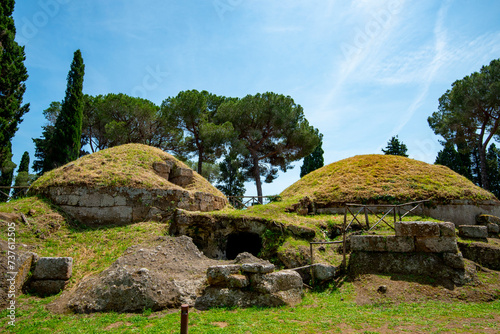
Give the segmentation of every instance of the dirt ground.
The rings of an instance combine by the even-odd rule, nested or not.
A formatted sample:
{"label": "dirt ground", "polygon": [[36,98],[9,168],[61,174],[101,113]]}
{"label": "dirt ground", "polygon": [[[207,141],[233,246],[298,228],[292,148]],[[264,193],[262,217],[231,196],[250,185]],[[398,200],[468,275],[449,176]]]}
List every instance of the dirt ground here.
{"label": "dirt ground", "polygon": [[486,302],[500,299],[500,272],[487,269],[469,262],[467,267],[475,271],[473,279],[470,283],[462,286],[457,286],[447,281],[433,279],[406,275],[372,275],[374,274],[361,275],[351,279],[355,288],[356,296],[356,301],[359,305],[370,304],[396,304],[401,303],[424,302],[429,300],[450,302],[460,300],[470,302]]}

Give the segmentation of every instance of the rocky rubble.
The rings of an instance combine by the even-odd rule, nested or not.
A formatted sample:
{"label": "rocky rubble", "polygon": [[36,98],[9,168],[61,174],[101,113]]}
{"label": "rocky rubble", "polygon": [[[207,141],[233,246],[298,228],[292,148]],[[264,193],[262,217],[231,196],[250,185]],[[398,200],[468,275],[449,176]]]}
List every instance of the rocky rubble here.
{"label": "rocky rubble", "polygon": [[[242,253],[234,261],[224,261],[209,259],[196,247],[191,238],[185,236],[175,237],[161,237],[150,243],[131,247],[107,269],[96,275],[86,278],[71,291],[65,292],[61,297],[49,306],[52,311],[59,312],[71,311],[77,313],[87,313],[108,311],[121,312],[141,312],[147,308],[155,311],[167,308],[178,308],[182,304],[196,305],[202,308],[225,305],[238,305],[243,306],[258,305],[275,306],[287,304],[294,305],[299,301],[302,290],[302,281],[299,275],[293,272],[282,272],[272,273],[275,266],[248,253]],[[219,290],[224,290],[225,301],[215,297]],[[248,294],[246,288],[255,290]]]}
{"label": "rocky rubble", "polygon": [[290,270],[285,270],[274,272],[274,265],[267,263],[243,263],[245,264],[221,265],[210,267],[207,272],[208,283],[211,285],[205,289],[202,296],[196,300],[195,308],[203,310],[214,307],[248,307],[253,306],[274,307],[286,305],[294,306],[302,300],[302,277],[297,273]]}

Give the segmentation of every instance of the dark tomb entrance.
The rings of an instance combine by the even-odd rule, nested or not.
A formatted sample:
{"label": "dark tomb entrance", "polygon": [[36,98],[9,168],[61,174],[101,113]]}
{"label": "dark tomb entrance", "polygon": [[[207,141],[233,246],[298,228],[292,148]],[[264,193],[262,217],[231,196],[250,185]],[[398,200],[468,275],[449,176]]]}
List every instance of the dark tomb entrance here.
{"label": "dark tomb entrance", "polygon": [[233,233],[229,235],[226,248],[226,257],[229,261],[235,259],[237,255],[243,252],[248,252],[257,257],[262,247],[262,242],[261,238],[258,234],[254,233],[246,232],[240,232],[238,233]]}

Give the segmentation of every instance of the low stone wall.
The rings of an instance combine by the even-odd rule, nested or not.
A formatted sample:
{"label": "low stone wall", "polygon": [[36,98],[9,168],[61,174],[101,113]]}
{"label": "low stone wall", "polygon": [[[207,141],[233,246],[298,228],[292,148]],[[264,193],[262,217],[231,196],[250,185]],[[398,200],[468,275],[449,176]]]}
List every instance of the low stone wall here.
{"label": "low stone wall", "polygon": [[[500,201],[485,201],[474,203],[472,201],[464,200],[455,200],[450,202],[452,203],[420,207],[412,213],[444,221],[452,221],[456,226],[463,225],[472,225],[476,224],[476,216],[483,214],[491,215],[500,217]],[[344,214],[346,208],[342,207],[317,208],[315,213],[322,214]],[[374,207],[370,206],[370,209],[377,213],[381,213],[387,211],[388,207]]]}
{"label": "low stone wall", "polygon": [[470,243],[460,242],[459,244],[459,248],[465,258],[469,259],[487,268],[495,270],[500,271],[500,247],[496,247],[487,243],[477,242]]}
{"label": "low stone wall", "polygon": [[61,209],[78,220],[91,225],[108,224],[126,224],[149,220],[170,220],[176,208],[194,211],[210,211],[222,209],[226,206],[227,202],[225,198],[202,192],[192,192],[181,189],[146,189],[122,187],[88,188],[82,187],[53,187],[45,190],[44,194],[59,205]]}
{"label": "low stone wall", "polygon": [[349,268],[356,273],[380,273],[426,275],[433,277],[450,279],[456,284],[463,284],[468,280],[462,255],[458,250],[455,231],[455,225],[451,223],[423,222],[396,222],[395,227],[395,236],[353,235],[349,238],[352,253],[349,260]]}

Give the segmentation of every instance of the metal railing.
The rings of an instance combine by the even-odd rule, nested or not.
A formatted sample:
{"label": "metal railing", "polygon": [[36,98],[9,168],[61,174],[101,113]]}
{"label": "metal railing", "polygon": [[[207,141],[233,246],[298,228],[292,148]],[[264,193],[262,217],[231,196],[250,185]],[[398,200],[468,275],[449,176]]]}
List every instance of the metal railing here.
{"label": "metal railing", "polygon": [[229,202],[234,208],[239,209],[244,209],[250,207],[254,205],[267,204],[273,201],[270,199],[274,196],[227,196]]}
{"label": "metal railing", "polygon": [[[313,272],[314,258],[313,245],[318,244],[342,244],[343,259],[341,265],[341,267],[345,269],[347,264],[346,256],[347,252],[346,245],[347,237],[347,233],[353,222],[356,221],[362,226],[364,225],[357,218],[363,211],[365,218],[365,224],[369,232],[381,222],[383,222],[394,230],[394,226],[389,224],[385,219],[391,212],[395,223],[398,217],[400,222],[405,216],[414,211],[429,200],[421,200],[423,201],[418,201],[395,205],[374,205],[354,204],[348,203],[345,205],[344,218],[342,226],[342,241],[338,241],[328,242],[326,241],[310,242],[310,255],[311,261],[310,265],[294,269],[300,269],[309,267],[312,281],[314,285],[314,270]],[[368,212],[376,216],[378,220],[375,224],[370,227],[370,221],[369,223]],[[384,209],[381,216],[371,208],[382,208]],[[347,216],[349,212],[354,218],[347,225]],[[360,208],[355,215],[350,209],[354,207]],[[412,208],[405,209],[410,206]]]}
{"label": "metal railing", "polygon": [[[347,226],[346,229],[349,229],[353,222],[357,221],[361,226],[366,225],[367,231],[370,231],[377,226],[380,222],[384,222],[390,228],[394,229],[394,226],[390,224],[386,221],[386,217],[392,213],[393,219],[393,223],[397,222],[399,217],[400,222],[405,216],[414,211],[426,202],[430,200],[421,200],[423,201],[418,201],[395,205],[379,205],[375,204],[371,205],[347,203],[345,207],[344,220],[348,219],[347,218],[347,213],[351,214],[353,218]],[[369,223],[368,212],[374,215],[378,220],[375,224],[370,227],[370,221]],[[365,222],[364,224],[357,218],[363,211],[365,218]],[[378,208],[382,208],[383,210],[381,216],[375,210]],[[355,214],[351,208],[360,208]],[[409,206],[412,207],[409,209],[405,209]],[[404,214],[401,214],[403,210]]]}

